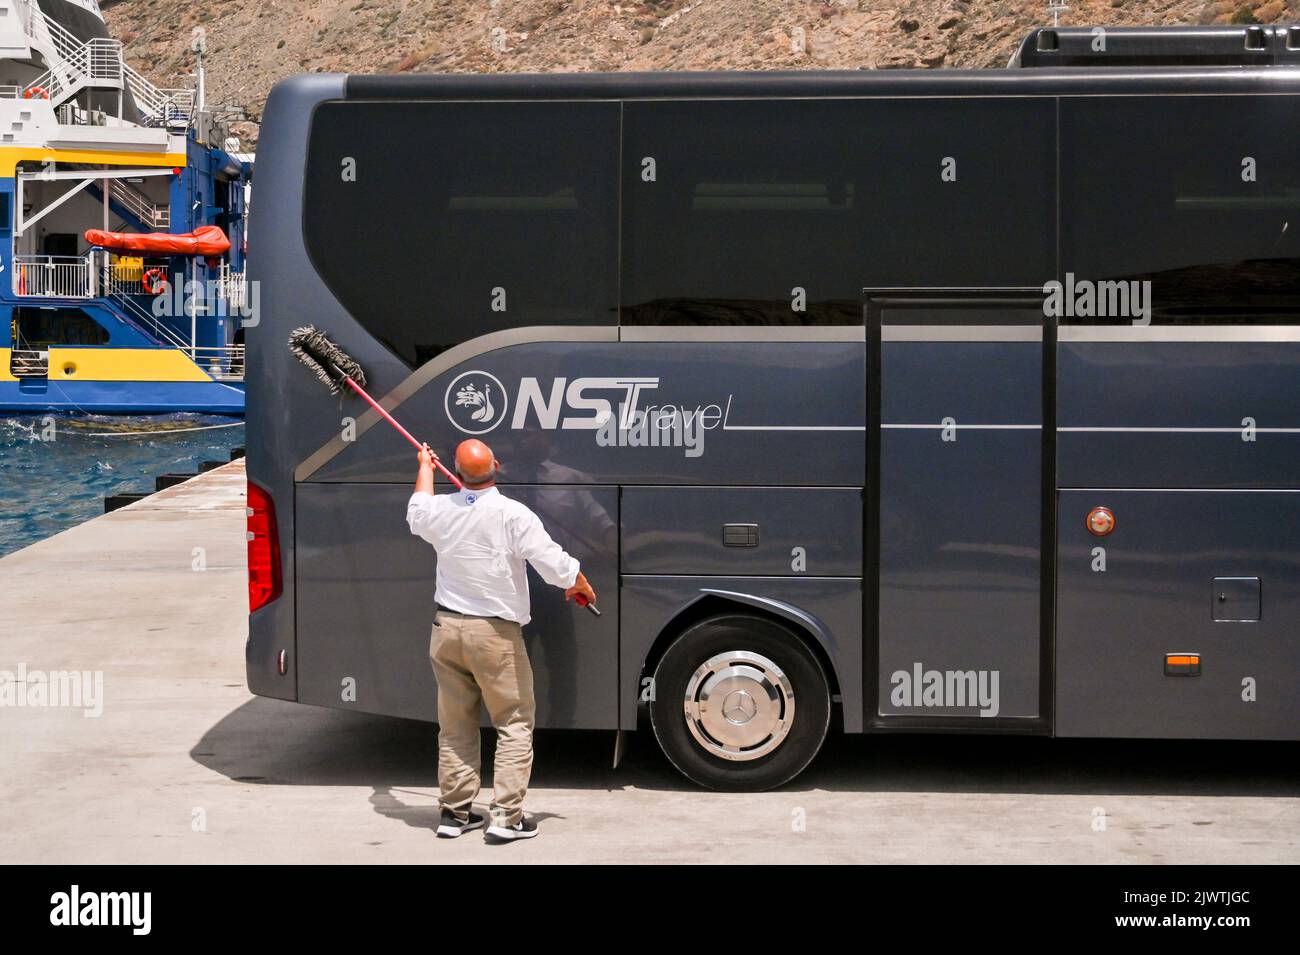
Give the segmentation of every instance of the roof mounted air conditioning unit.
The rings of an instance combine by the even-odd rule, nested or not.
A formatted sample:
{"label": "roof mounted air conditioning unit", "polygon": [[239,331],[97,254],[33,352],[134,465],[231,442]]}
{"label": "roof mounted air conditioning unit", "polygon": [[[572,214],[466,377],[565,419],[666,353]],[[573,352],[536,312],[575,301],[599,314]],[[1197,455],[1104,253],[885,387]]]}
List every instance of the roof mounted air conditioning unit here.
{"label": "roof mounted air conditioning unit", "polygon": [[1300,26],[1248,25],[1181,27],[1046,27],[1032,31],[1022,42],[1009,64],[1013,68],[1088,67],[1217,67],[1300,66]]}

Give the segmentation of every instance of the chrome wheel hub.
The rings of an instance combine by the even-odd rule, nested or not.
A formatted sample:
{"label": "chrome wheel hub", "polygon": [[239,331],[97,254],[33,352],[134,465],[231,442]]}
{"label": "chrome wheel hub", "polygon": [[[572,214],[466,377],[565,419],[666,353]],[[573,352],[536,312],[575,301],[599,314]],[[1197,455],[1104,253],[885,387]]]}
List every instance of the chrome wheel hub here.
{"label": "chrome wheel hub", "polygon": [[712,755],[729,760],[742,761],[756,759],[775,750],[788,733],[794,717],[795,703],[793,689],[786,675],[769,658],[747,651],[731,651],[714,655],[694,672],[685,689],[684,712],[688,728],[697,742]]}

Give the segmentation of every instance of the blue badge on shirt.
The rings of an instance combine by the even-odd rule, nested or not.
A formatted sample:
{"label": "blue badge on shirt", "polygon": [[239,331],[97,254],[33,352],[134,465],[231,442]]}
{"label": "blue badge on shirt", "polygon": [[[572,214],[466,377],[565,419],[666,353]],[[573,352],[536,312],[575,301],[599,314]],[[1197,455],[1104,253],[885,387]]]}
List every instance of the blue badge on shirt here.
{"label": "blue badge on shirt", "polygon": [[473,504],[477,500],[476,495],[472,494],[468,494],[466,497],[467,504]]}

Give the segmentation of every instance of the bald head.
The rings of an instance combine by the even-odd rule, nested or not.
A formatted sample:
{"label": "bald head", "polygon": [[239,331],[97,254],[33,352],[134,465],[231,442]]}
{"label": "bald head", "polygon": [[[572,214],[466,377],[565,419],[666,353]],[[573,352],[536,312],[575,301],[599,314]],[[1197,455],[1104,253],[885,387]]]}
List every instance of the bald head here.
{"label": "bald head", "polygon": [[492,451],[484,442],[476,439],[469,439],[464,441],[457,447],[455,455],[455,467],[458,474],[470,485],[482,484],[494,480],[497,463]]}

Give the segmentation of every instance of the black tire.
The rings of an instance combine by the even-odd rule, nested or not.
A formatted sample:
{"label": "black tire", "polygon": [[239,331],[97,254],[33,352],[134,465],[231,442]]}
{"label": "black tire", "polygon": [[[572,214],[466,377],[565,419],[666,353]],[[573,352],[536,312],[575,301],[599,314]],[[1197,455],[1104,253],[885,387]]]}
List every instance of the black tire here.
{"label": "black tire", "polygon": [[[727,613],[696,622],[675,639],[659,661],[654,674],[654,698],[648,706],[654,735],[667,758],[683,775],[703,787],[723,791],[764,791],[785,784],[807,768],[820,749],[829,729],[831,703],[828,681],[820,663],[796,632],[768,618],[740,613]],[[732,760],[710,753],[691,733],[685,713],[685,694],[694,671],[713,656],[742,650],[763,655],[783,671],[794,693],[794,715],[786,735],[772,751],[752,759]]]}

